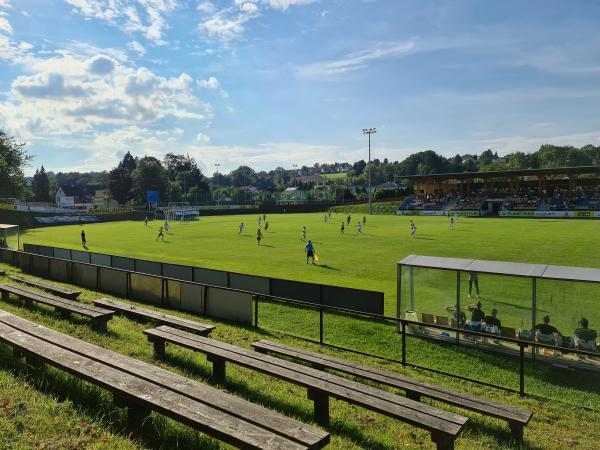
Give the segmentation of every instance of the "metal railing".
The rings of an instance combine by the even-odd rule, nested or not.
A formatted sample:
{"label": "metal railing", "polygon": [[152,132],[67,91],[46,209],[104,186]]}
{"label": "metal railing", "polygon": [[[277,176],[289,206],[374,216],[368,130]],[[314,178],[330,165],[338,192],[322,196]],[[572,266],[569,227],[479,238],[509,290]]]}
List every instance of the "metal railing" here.
{"label": "metal railing", "polygon": [[[254,326],[259,328],[259,302],[274,302],[312,309],[319,311],[319,339],[317,340],[300,336],[277,330],[278,332],[321,345],[393,362],[401,363],[403,367],[411,367],[437,373],[475,383],[518,393],[522,397],[526,396],[525,383],[526,372],[525,367],[526,359],[536,359],[536,349],[546,349],[554,351],[561,351],[583,356],[600,358],[600,353],[535,342],[534,332],[531,340],[525,340],[507,337],[490,333],[471,331],[442,325],[426,323],[394,317],[354,311],[342,308],[323,305],[317,305],[301,301],[265,296],[254,296]],[[509,387],[451,373],[438,369],[422,366],[408,361],[406,342],[408,337],[427,339],[456,346],[461,345],[461,336],[475,339],[479,337],[482,341],[492,339],[498,342],[505,342],[518,347],[519,375],[519,386],[518,390]],[[330,344],[325,341],[325,329],[324,318],[325,312],[337,313],[350,316],[394,323],[398,332],[401,336],[401,359],[399,360],[372,353],[368,353],[351,348]],[[408,326],[434,329],[449,333],[456,333],[456,339],[442,339],[422,334],[415,334],[407,331]],[[494,351],[494,346],[487,344],[484,348],[478,345],[477,350]],[[531,352],[528,356],[526,350],[531,347]],[[502,353],[509,358],[510,354]]]}

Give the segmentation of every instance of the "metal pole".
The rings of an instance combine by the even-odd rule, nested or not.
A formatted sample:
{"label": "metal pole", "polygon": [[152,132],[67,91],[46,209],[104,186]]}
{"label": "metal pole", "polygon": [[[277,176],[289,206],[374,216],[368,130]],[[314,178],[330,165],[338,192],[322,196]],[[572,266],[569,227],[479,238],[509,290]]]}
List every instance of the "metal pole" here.
{"label": "metal pole", "polygon": [[456,335],[456,343],[459,344],[460,340],[460,334],[458,330],[460,329],[460,274],[460,270],[457,270],[456,275],[456,305],[455,309],[456,319],[455,317],[457,330]]}
{"label": "metal pole", "polygon": [[369,132],[368,136],[369,148],[368,153],[369,151],[368,160],[369,158],[368,173],[368,190],[369,188],[368,203],[369,215],[373,214],[372,213],[372,209],[371,188],[371,135]]}
{"label": "metal pole", "polygon": [[[397,268],[397,318],[400,319],[402,318],[402,306],[401,302],[402,290],[402,265],[398,263]],[[397,326],[397,330],[400,331],[400,325],[398,322]]]}
{"label": "metal pole", "polygon": [[410,300],[411,310],[413,311],[415,310],[414,303],[414,287],[413,270],[413,266],[409,266],[409,275],[410,295]]}
{"label": "metal pole", "polygon": [[520,366],[520,386],[519,390],[520,396],[524,397],[525,395],[525,372],[524,361],[525,357],[524,354],[524,344],[520,342],[520,362],[519,360]]}
{"label": "metal pole", "polygon": [[255,309],[254,314],[255,318],[254,323],[255,327],[258,327],[258,323],[259,305],[259,298],[258,296],[254,296],[255,304]]}
{"label": "metal pole", "polygon": [[536,319],[537,297],[537,293],[536,278],[532,276],[532,324],[531,328],[532,332],[532,340],[533,344],[532,349],[532,356],[535,360],[536,357],[535,344],[535,331]]}
{"label": "metal pole", "polygon": [[405,327],[406,329],[406,324],[403,322],[401,322],[402,336],[402,364],[405,368],[406,364],[406,332]]}

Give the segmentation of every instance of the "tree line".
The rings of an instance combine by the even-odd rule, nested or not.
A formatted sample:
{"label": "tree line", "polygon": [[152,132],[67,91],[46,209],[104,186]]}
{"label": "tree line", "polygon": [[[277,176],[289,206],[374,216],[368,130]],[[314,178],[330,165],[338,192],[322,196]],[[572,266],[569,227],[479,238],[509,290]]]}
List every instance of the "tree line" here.
{"label": "tree line", "polygon": [[403,176],[512,169],[532,169],[600,165],[600,146],[588,145],[578,148],[570,146],[543,145],[534,153],[515,152],[502,157],[490,149],[478,154],[466,154],[447,157],[430,150],[415,153],[401,161],[393,161],[374,159],[370,164],[362,159],[351,164],[346,162],[303,166],[291,170],[279,167],[269,171],[256,171],[249,166],[243,165],[226,174],[216,173],[209,177],[205,176],[194,158],[184,154],[168,153],[160,160],[152,156],[136,157],[127,152],[119,163],[109,171],[81,173],[77,172],[57,173],[47,172],[43,166],[37,169],[29,183],[23,171],[33,157],[27,152],[25,143],[18,142],[0,129],[0,198],[15,198],[32,201],[51,202],[59,186],[94,188],[109,188],[112,197],[120,204],[132,203],[145,204],[147,191],[158,191],[161,201],[192,201],[216,197],[238,199],[251,187],[268,192],[282,191],[292,184],[300,189],[311,190],[314,184],[298,182],[298,177],[328,173],[345,173],[343,177],[332,180],[333,190],[344,191],[344,195],[351,195],[345,186],[366,187],[369,169],[373,185],[391,181],[399,181]]}

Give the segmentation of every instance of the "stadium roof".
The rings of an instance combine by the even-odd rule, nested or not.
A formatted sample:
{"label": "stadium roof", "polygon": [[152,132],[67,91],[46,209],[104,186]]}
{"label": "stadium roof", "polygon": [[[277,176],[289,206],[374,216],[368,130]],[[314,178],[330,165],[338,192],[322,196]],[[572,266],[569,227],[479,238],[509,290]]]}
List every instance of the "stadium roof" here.
{"label": "stadium roof", "polygon": [[501,275],[524,277],[531,277],[556,280],[600,283],[600,269],[566,266],[562,266],[495,261],[425,256],[413,255],[409,255],[399,262],[398,264],[415,267],[448,270],[454,270]]}
{"label": "stadium roof", "polygon": [[594,166],[583,166],[552,168],[528,169],[520,169],[500,170],[477,172],[462,172],[439,174],[414,175],[399,177],[406,179],[414,179],[414,180],[431,178],[439,180],[456,179],[489,178],[519,176],[554,175],[600,173],[600,165]]}
{"label": "stadium roof", "polygon": [[6,224],[0,224],[0,229],[4,230],[13,228],[17,228],[19,227],[18,225]]}

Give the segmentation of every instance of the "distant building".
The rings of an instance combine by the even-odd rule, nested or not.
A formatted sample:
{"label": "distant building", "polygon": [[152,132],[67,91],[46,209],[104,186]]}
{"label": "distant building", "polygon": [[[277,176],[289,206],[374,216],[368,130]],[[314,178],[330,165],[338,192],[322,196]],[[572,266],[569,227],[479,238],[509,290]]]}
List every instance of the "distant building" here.
{"label": "distant building", "polygon": [[326,178],[320,175],[309,175],[307,176],[299,176],[292,178],[291,183],[295,185],[302,184],[307,185],[312,184],[316,187],[326,185]]}
{"label": "distant building", "polygon": [[389,181],[384,183],[374,186],[374,189],[381,190],[395,190],[399,189],[399,185],[393,181]]}
{"label": "distant building", "polygon": [[[60,207],[90,206],[93,204],[96,193],[96,187],[78,186],[68,186],[60,185],[56,193],[55,198],[56,205]],[[100,194],[103,199],[104,198],[103,194]]]}

